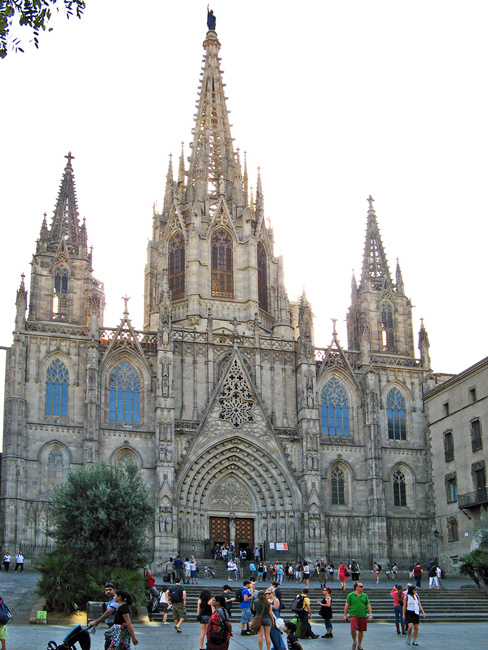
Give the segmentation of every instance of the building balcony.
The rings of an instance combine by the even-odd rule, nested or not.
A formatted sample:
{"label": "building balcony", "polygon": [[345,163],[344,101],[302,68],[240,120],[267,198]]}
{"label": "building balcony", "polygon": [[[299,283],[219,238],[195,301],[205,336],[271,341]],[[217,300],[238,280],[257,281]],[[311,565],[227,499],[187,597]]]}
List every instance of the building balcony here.
{"label": "building balcony", "polygon": [[472,492],[462,495],[458,495],[458,507],[461,509],[467,509],[481,506],[482,505],[488,505],[488,489],[485,487]]}

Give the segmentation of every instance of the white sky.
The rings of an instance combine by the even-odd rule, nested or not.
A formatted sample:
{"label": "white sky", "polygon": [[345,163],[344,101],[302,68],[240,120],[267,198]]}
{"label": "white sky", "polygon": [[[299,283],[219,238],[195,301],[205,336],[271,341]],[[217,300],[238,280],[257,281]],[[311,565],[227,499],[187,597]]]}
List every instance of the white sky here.
{"label": "white sky", "polygon": [[[315,344],[325,347],[331,341],[331,317],[337,317],[341,343],[347,348],[345,317],[349,303],[352,268],[360,276],[367,209],[366,196],[372,194],[392,274],[399,256],[407,295],[413,299],[415,339],[422,315],[429,335],[434,370],[457,373],[485,356],[487,302],[480,294],[486,275],[484,257],[488,231],[484,190],[488,170],[487,1],[414,0],[407,3],[365,0],[333,1],[218,1],[211,5],[215,12],[235,145],[248,152],[249,173],[254,186],[257,166],[261,166],[266,214],[273,222],[277,253],[284,256],[286,282],[290,298],[296,298],[304,285],[315,314]],[[3,120],[0,163],[0,215],[3,235],[0,268],[3,314],[0,325],[0,345],[11,345],[15,311],[15,293],[23,271],[29,280],[30,263],[45,211],[51,219],[68,150],[73,152],[80,217],[86,217],[89,243],[94,246],[94,275],[105,284],[107,304],[105,325],[116,326],[122,314],[124,293],[132,297],[129,306],[134,326],[142,329],[144,268],[154,200],[162,203],[169,152],[177,158],[183,141],[188,155],[206,27],[206,2],[194,0],[182,2],[88,0],[83,20],[56,19],[54,32],[42,34],[39,51],[28,45],[24,35],[25,54],[9,54],[0,65]]]}

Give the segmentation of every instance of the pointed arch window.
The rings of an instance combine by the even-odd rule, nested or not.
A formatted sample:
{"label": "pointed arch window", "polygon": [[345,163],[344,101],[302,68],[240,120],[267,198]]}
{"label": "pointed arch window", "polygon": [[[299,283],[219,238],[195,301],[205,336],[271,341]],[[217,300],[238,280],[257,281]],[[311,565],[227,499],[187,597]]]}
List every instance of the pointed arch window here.
{"label": "pointed arch window", "polygon": [[345,494],[345,476],[344,471],[341,467],[337,467],[332,470],[331,476],[331,499],[332,505],[346,505]]}
{"label": "pointed arch window", "polygon": [[67,366],[59,357],[52,361],[47,370],[46,379],[46,391],[45,414],[51,416],[59,416],[66,417],[68,414],[68,408],[69,372]]}
{"label": "pointed arch window", "polygon": [[121,362],[115,369],[110,376],[109,385],[109,422],[122,422],[132,424],[138,424],[140,421],[140,382],[138,374],[133,366],[127,362]]}
{"label": "pointed arch window", "polygon": [[388,436],[390,440],[406,440],[406,422],[405,399],[401,392],[396,388],[394,388],[389,391],[387,398]]}
{"label": "pointed arch window", "polygon": [[69,271],[66,266],[57,266],[54,273],[53,304],[53,318],[58,319],[62,319],[66,318],[68,310],[68,287]]}
{"label": "pointed arch window", "polygon": [[384,352],[394,351],[394,337],[393,314],[391,303],[384,302],[381,307],[381,328],[382,348]]}
{"label": "pointed arch window", "polygon": [[404,473],[400,470],[396,470],[393,476],[393,487],[394,505],[400,507],[407,507],[406,488],[406,481]]}
{"label": "pointed arch window", "polygon": [[267,257],[264,245],[260,242],[258,242],[257,251],[258,275],[258,296],[260,309],[268,312],[268,298],[267,275]]}
{"label": "pointed arch window", "polygon": [[47,465],[47,486],[48,490],[52,490],[63,483],[64,479],[64,461],[62,452],[58,449],[54,449],[48,454]]}
{"label": "pointed arch window", "polygon": [[184,297],[185,293],[185,240],[182,232],[178,230],[171,238],[168,245],[169,255],[169,274],[168,272],[169,285],[172,295],[172,300],[177,300]]}
{"label": "pointed arch window", "polygon": [[229,232],[225,228],[221,228],[213,232],[211,243],[211,292],[213,297],[224,298],[234,298],[233,275],[233,241]]}
{"label": "pointed arch window", "polygon": [[331,378],[324,387],[321,394],[321,408],[322,430],[323,435],[331,436],[344,437],[350,436],[349,403],[347,393],[343,385],[335,378]]}

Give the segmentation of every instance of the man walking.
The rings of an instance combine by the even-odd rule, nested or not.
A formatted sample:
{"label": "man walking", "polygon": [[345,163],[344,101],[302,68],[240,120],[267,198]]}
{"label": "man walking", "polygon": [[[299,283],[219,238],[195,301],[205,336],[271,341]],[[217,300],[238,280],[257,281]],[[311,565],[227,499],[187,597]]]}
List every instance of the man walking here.
{"label": "man walking", "polygon": [[16,556],[16,564],[14,572],[17,572],[17,569],[20,569],[21,574],[22,573],[24,569],[24,557],[22,551],[19,551],[17,555]]}
{"label": "man walking", "polygon": [[300,639],[312,638],[313,640],[320,637],[314,633],[311,627],[309,620],[312,616],[311,608],[310,603],[310,599],[308,595],[309,589],[305,587],[302,589],[301,596],[303,599],[303,606],[300,610],[296,612],[301,625],[300,628]]}
{"label": "man walking", "polygon": [[353,584],[354,584],[359,581],[360,573],[360,568],[358,563],[357,563],[356,559],[352,559],[351,561],[350,568],[351,576]]}
{"label": "man walking", "polygon": [[[175,578],[177,577],[176,576],[180,578],[179,582],[184,581],[184,565],[180,555],[177,555],[176,559],[174,561],[174,566]],[[176,579],[174,579],[175,584],[176,583]]]}
{"label": "man walking", "polygon": [[352,650],[362,650],[362,642],[364,633],[367,629],[367,622],[373,619],[370,602],[368,597],[363,591],[363,586],[361,582],[356,582],[354,591],[348,594],[344,610],[344,621],[347,622],[349,612],[350,617],[351,635],[353,641]]}
{"label": "man walking", "polygon": [[252,621],[251,605],[253,598],[253,587],[250,580],[244,580],[240,596],[241,621],[240,622],[242,636],[249,635],[251,634],[249,626]]}
{"label": "man walking", "polygon": [[172,607],[174,626],[177,633],[182,633],[181,626],[186,618],[186,592],[181,584],[181,577],[177,575],[173,586],[168,589],[168,597],[169,603]]}
{"label": "man walking", "polygon": [[[88,627],[93,627],[104,621],[105,621],[108,627],[112,627],[116,611],[120,604],[115,599],[115,588],[113,583],[107,582],[104,587],[105,595],[108,600],[105,611],[98,619],[88,622]],[[111,642],[111,637],[105,637],[105,650],[107,650]]]}

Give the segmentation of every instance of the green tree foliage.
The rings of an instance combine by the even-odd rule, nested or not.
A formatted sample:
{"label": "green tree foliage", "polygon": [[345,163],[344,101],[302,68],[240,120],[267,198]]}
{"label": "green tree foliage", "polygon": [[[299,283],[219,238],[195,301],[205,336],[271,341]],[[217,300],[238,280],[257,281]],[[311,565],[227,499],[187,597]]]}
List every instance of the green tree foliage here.
{"label": "green tree foliage", "polygon": [[58,550],[44,558],[40,566],[41,578],[38,584],[37,590],[40,596],[45,598],[45,605],[48,611],[55,611],[69,613],[85,609],[87,601],[94,600],[105,600],[103,585],[108,581],[129,591],[133,597],[136,605],[145,603],[145,578],[141,571],[125,569],[119,567],[93,566],[87,567],[74,555]]}
{"label": "green tree foliage", "polygon": [[85,566],[96,565],[115,566],[134,570],[145,565],[148,558],[148,529],[153,526],[153,509],[150,504],[149,493],[135,464],[128,464],[126,468],[116,465],[108,465],[101,463],[85,469],[76,471],[69,474],[66,482],[55,490],[51,507],[51,527],[49,534],[55,539],[58,550],[74,555]]}
{"label": "green tree foliage", "polygon": [[[39,35],[41,31],[52,31],[48,26],[53,10],[60,11],[58,0],[0,0],[0,58],[5,58],[9,50],[23,52],[19,39],[10,35],[15,24],[32,29],[34,45],[37,49],[39,41]],[[61,0],[60,2],[68,19],[73,16],[81,18],[85,7],[85,0]]]}
{"label": "green tree foliage", "polygon": [[475,528],[474,539],[478,544],[478,548],[472,551],[461,558],[460,573],[463,575],[468,575],[476,584],[479,587],[481,583],[488,585],[488,513],[484,512]]}

